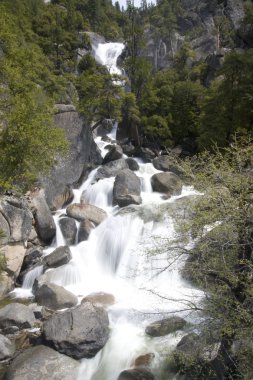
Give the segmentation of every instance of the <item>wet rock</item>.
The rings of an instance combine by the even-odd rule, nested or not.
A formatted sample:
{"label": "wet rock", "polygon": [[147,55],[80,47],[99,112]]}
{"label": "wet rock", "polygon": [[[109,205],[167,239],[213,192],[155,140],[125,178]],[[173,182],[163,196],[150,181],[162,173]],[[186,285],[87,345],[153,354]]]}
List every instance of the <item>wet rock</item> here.
{"label": "wet rock", "polygon": [[138,171],[139,169],[139,165],[137,161],[135,159],[131,158],[127,158],[126,161],[128,166],[130,170],[134,171]]}
{"label": "wet rock", "polygon": [[78,243],[88,240],[89,236],[91,232],[94,228],[94,226],[89,220],[85,220],[80,223],[80,224],[78,232]]}
{"label": "wet rock", "polygon": [[135,153],[135,146],[130,142],[126,143],[121,144],[124,155],[125,153],[128,156],[133,156]]}
{"label": "wet rock", "polygon": [[62,287],[52,283],[44,283],[36,290],[35,295],[35,301],[41,305],[53,310],[58,310],[72,307],[77,305],[78,301],[77,297],[73,294]]}
{"label": "wet rock", "polygon": [[164,193],[170,196],[175,195],[180,195],[182,190],[182,182],[179,177],[175,174],[170,172],[166,172],[164,173],[160,173],[154,174],[151,178],[151,183],[153,190],[159,192]]}
{"label": "wet rock", "polygon": [[13,356],[15,352],[15,344],[6,337],[5,336],[0,334],[0,360],[8,359],[9,358]]}
{"label": "wet rock", "polygon": [[43,326],[43,333],[45,341],[52,346],[58,351],[74,358],[77,359],[94,357],[99,350],[103,348],[107,341],[109,336],[109,322],[107,313],[104,309],[96,307],[89,302],[86,302],[73,309],[67,310],[61,313],[54,314],[51,318],[46,321]]}
{"label": "wet rock", "polygon": [[136,358],[133,363],[134,367],[145,367],[150,365],[154,359],[155,358],[155,354],[153,353],[146,353],[148,354],[141,355]]}
{"label": "wet rock", "polygon": [[155,378],[153,374],[149,371],[145,369],[130,369],[126,370],[123,370],[125,371],[121,372],[117,380],[155,380]]}
{"label": "wet rock", "polygon": [[113,305],[115,302],[115,298],[112,294],[100,292],[101,293],[92,293],[87,296],[84,298],[83,298],[81,303],[89,302],[96,306],[102,307],[107,306]]}
{"label": "wet rock", "polygon": [[43,262],[45,266],[51,268],[55,268],[63,265],[68,263],[71,259],[71,252],[68,246],[61,246],[57,248],[52,252],[48,255],[43,258]]}
{"label": "wet rock", "polygon": [[29,328],[33,326],[35,322],[35,318],[33,313],[29,308],[28,306],[18,303],[12,303],[0,309],[0,328],[4,329],[4,328],[12,326],[16,326],[20,329],[22,329]]}
{"label": "wet rock", "polygon": [[115,145],[111,147],[108,152],[105,156],[103,160],[103,164],[106,164],[112,161],[118,160],[118,159],[122,158],[123,152],[121,147],[117,145]]}
{"label": "wet rock", "polygon": [[[27,240],[29,235],[32,228],[32,218],[33,220],[32,214],[29,209],[28,204],[24,199],[20,199],[9,196],[11,197],[6,197],[1,201],[0,205],[1,223],[2,228],[3,226],[3,231],[7,234],[5,240],[6,240],[8,236],[8,241],[13,242],[19,242]],[[8,226],[6,226],[5,221],[7,222]]]}
{"label": "wet rock", "polygon": [[23,245],[22,243],[14,243],[6,246],[2,248],[2,252],[5,258],[6,264],[6,271],[15,279],[17,278],[20,272],[21,268],[25,255],[26,250]]}
{"label": "wet rock", "polygon": [[107,215],[105,211],[93,205],[87,204],[73,204],[69,206],[68,205],[67,211],[66,209],[67,215],[80,221],[83,221],[87,219],[94,223],[98,225],[106,219]]}
{"label": "wet rock", "polygon": [[140,196],[141,190],[141,182],[139,178],[129,169],[125,169],[118,174],[115,179],[113,190],[113,204],[117,204],[121,207],[127,206],[131,204],[140,204],[142,201]]}
{"label": "wet rock", "polygon": [[95,179],[98,180],[115,176],[123,170],[129,168],[125,159],[117,159],[119,160],[112,161],[106,164],[99,168],[96,174]]}
{"label": "wet rock", "polygon": [[41,247],[32,247],[26,251],[22,267],[22,271],[26,270],[32,267],[38,263],[40,262],[41,258],[43,255],[43,251]]}
{"label": "wet rock", "polygon": [[37,232],[40,239],[46,243],[50,243],[55,236],[56,232],[56,226],[50,210],[45,198],[44,190],[42,189],[31,194],[31,206],[33,210],[33,213],[35,221],[35,228]]}
{"label": "wet rock", "polygon": [[44,380],[66,380],[75,379],[77,376],[79,364],[78,362],[64,355],[60,354],[51,348],[44,346],[38,346],[29,348],[15,358],[8,369],[4,377],[5,380]]}
{"label": "wet rock", "polygon": [[64,238],[67,245],[73,245],[75,242],[76,235],[77,233],[77,229],[75,220],[72,218],[64,217],[59,220],[59,224]]}
{"label": "wet rock", "polygon": [[182,318],[175,316],[167,318],[157,321],[156,321],[147,326],[145,330],[146,334],[153,337],[157,337],[166,335],[175,332],[175,331],[183,329],[186,324],[186,321]]}

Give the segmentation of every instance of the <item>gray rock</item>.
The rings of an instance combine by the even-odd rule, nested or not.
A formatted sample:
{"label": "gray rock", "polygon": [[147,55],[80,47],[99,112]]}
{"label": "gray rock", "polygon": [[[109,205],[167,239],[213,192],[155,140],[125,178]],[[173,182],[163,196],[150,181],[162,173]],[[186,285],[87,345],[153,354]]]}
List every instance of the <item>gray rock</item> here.
{"label": "gray rock", "polygon": [[14,280],[8,273],[4,272],[2,272],[0,278],[0,299],[4,298],[8,293],[14,289]]}
{"label": "gray rock", "polygon": [[135,159],[131,158],[127,158],[126,161],[128,166],[130,170],[134,171],[138,171],[139,169],[139,165],[137,161]]}
{"label": "gray rock", "polygon": [[43,333],[45,341],[52,346],[58,351],[72,357],[77,359],[94,357],[98,351],[103,348],[107,341],[109,336],[109,323],[108,316],[105,310],[94,306],[90,303],[86,302],[73,309],[68,310],[61,313],[56,313],[43,324]]}
{"label": "gray rock", "polygon": [[41,240],[49,244],[55,236],[56,232],[56,226],[48,205],[45,198],[44,190],[40,190],[31,194],[33,211],[35,222],[35,228]]}
{"label": "gray rock", "polygon": [[108,152],[105,156],[103,160],[103,164],[109,163],[109,162],[117,160],[121,158],[122,158],[123,152],[121,147],[116,145],[110,148]]}
{"label": "gray rock", "polygon": [[0,360],[8,359],[9,358],[13,356],[15,352],[15,344],[6,337],[5,336],[0,334]]}
{"label": "gray rock", "polygon": [[118,174],[115,179],[113,190],[113,203],[118,205],[122,207],[132,204],[140,204],[142,201],[140,196],[141,190],[141,183],[140,178],[135,175],[130,169],[125,169]]}
{"label": "gray rock", "polygon": [[74,105],[72,104],[55,104],[55,112],[56,114],[60,113],[71,112],[76,112],[76,109]]}
{"label": "gray rock", "polygon": [[175,316],[167,318],[157,321],[156,321],[148,325],[145,330],[146,334],[153,337],[157,337],[166,335],[175,332],[175,331],[183,329],[186,324],[186,321],[182,318]]}
{"label": "gray rock", "polygon": [[51,348],[44,346],[34,346],[36,347],[29,348],[16,357],[11,364],[4,376],[4,380],[68,380],[77,378],[79,363],[76,361],[64,355],[60,354]]}
{"label": "gray rock", "polygon": [[97,225],[104,221],[107,217],[107,213],[103,210],[93,205],[87,204],[81,203],[83,204],[73,204],[67,207],[67,215],[80,221],[89,220]]}
{"label": "gray rock", "polygon": [[40,262],[41,258],[43,255],[43,251],[41,247],[32,247],[26,251],[22,267],[22,271],[26,270],[32,267],[36,264]]}
{"label": "gray rock", "polygon": [[116,176],[119,173],[123,170],[126,169],[128,169],[128,166],[125,159],[120,159],[118,160],[112,161],[106,164],[99,168],[96,174],[95,179],[97,180],[112,177]]}
{"label": "gray rock", "polygon": [[35,301],[41,305],[53,310],[58,310],[72,307],[77,305],[78,301],[77,297],[73,294],[62,287],[52,283],[44,283],[39,287],[35,293]]}
{"label": "gray rock", "polygon": [[73,245],[75,242],[77,231],[76,223],[74,219],[72,218],[66,217],[59,219],[59,224],[64,238],[67,245]]}
{"label": "gray rock", "polygon": [[78,232],[78,243],[88,240],[89,236],[91,232],[94,228],[94,225],[88,220],[83,220],[85,221],[81,221]]}
{"label": "gray rock", "polygon": [[18,303],[12,303],[0,309],[0,328],[5,328],[11,326],[16,326],[20,329],[28,328],[32,327],[35,322],[35,318],[33,313],[29,308],[28,306]]}
{"label": "gray rock", "polygon": [[145,369],[128,369],[121,372],[117,380],[155,380],[155,378],[153,374],[149,371]]}
{"label": "gray rock", "polygon": [[23,244],[21,243],[14,243],[3,247],[2,250],[2,254],[4,255],[6,264],[5,270],[8,273],[15,279],[17,278],[20,272],[21,268],[25,255],[26,249],[25,249]]}
{"label": "gray rock", "polygon": [[101,293],[92,293],[83,298],[81,303],[90,302],[94,305],[99,307],[103,307],[113,305],[115,302],[115,298],[112,294],[100,292]]}
{"label": "gray rock", "polygon": [[171,162],[171,158],[169,156],[163,155],[154,159],[153,162],[152,161],[154,167],[158,170],[166,172],[171,172],[179,176],[180,177],[186,174],[185,173],[185,172],[181,166],[175,163]]}
{"label": "gray rock", "polygon": [[[10,242],[16,242],[25,241],[28,239],[30,232],[32,228],[32,221],[33,217],[28,207],[28,203],[24,200],[13,197],[5,197],[3,201],[1,201],[0,206],[0,213],[2,214],[1,223],[3,229],[6,234],[6,236]],[[5,223],[4,220],[8,223],[8,228]]]}
{"label": "gray rock", "polygon": [[102,158],[93,138],[92,132],[90,127],[84,124],[84,122],[80,115],[76,112],[71,111],[69,112],[57,113],[55,116],[55,122],[57,126],[65,131],[66,137],[70,144],[68,154],[65,155],[58,158],[57,166],[53,169],[50,175],[41,179],[42,186],[45,190],[46,199],[50,209],[57,209],[61,208],[71,200],[73,196],[71,186],[78,182],[83,173],[84,168],[84,164],[94,163],[99,164],[102,162]]}
{"label": "gray rock", "polygon": [[180,195],[182,190],[182,182],[179,177],[175,174],[170,172],[163,172],[165,173],[160,173],[154,174],[151,178],[151,183],[153,190],[159,192],[167,194],[170,196],[175,195]]}
{"label": "gray rock", "polygon": [[71,252],[68,246],[61,246],[57,248],[52,252],[48,255],[43,258],[43,262],[45,266],[51,268],[55,268],[63,265],[68,263],[71,259]]}
{"label": "gray rock", "polygon": [[7,221],[1,212],[0,213],[0,229],[3,233],[3,236],[0,237],[0,246],[8,243],[10,239],[10,227]]}

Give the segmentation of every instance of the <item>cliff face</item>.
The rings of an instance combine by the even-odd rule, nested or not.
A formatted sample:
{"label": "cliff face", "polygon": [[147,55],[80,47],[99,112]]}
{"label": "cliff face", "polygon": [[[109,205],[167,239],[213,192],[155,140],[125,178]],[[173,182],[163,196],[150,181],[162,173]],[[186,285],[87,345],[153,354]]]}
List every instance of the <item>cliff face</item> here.
{"label": "cliff face", "polygon": [[[188,42],[196,54],[196,60],[218,53],[223,55],[225,50],[230,48],[233,39],[237,47],[243,47],[243,41],[236,35],[240,25],[240,21],[244,15],[243,0],[181,0],[181,5],[183,10],[181,15],[177,19],[177,30],[171,35],[166,37],[161,34],[154,39],[149,31],[148,44],[148,57],[157,69],[172,67],[173,58],[184,42]],[[222,34],[227,34],[226,39]]]}

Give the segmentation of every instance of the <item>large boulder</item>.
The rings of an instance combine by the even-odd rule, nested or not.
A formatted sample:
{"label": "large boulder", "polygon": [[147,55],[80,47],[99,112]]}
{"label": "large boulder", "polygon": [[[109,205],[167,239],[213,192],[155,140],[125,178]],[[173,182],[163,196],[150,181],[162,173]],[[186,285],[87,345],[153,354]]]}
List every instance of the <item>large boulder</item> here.
{"label": "large boulder", "polygon": [[22,271],[24,271],[32,267],[40,262],[43,255],[43,251],[41,247],[33,247],[31,248],[30,248],[26,251],[22,266]]}
{"label": "large boulder", "polygon": [[103,307],[109,306],[114,304],[115,302],[115,298],[112,294],[108,293],[98,292],[100,293],[92,293],[88,295],[84,298],[82,299],[82,303],[89,302],[96,306]]}
{"label": "large boulder", "polygon": [[121,147],[117,145],[115,145],[111,147],[108,152],[105,156],[103,160],[103,164],[107,164],[109,162],[117,160],[121,158],[122,158],[123,152]]}
{"label": "large boulder", "polygon": [[121,207],[127,206],[131,204],[140,204],[142,201],[140,196],[141,190],[141,183],[140,178],[135,175],[130,169],[125,169],[118,174],[115,179],[113,190],[113,203],[118,205]]}
{"label": "large boulder", "polygon": [[[24,199],[20,199],[13,197],[5,197],[0,204],[0,213],[1,217],[0,222],[1,223],[0,228],[4,227],[3,228],[4,233],[6,234],[5,241],[14,242],[18,242],[25,241],[28,239],[30,232],[32,228],[32,221],[33,217],[31,212],[29,209],[28,204]],[[7,221],[8,227],[6,224]]]}
{"label": "large boulder", "polygon": [[128,165],[125,159],[121,158],[121,159],[116,160],[108,163],[99,168],[96,174],[95,179],[98,180],[115,176],[123,170],[128,168]]}
{"label": "large boulder", "polygon": [[172,316],[174,317],[171,317],[156,321],[148,325],[145,330],[146,334],[153,337],[157,337],[166,335],[175,332],[175,331],[183,329],[186,324],[186,322],[184,319],[177,316]]}
{"label": "large boulder", "polygon": [[14,279],[6,272],[2,272],[0,278],[0,299],[4,298],[8,293],[14,289]]}
{"label": "large boulder", "polygon": [[159,192],[167,194],[169,196],[176,195],[180,195],[182,190],[182,182],[179,177],[175,174],[170,172],[166,172],[164,173],[160,173],[154,174],[151,178],[151,183],[153,190]]}
{"label": "large boulder", "polygon": [[0,211],[0,230],[2,231],[3,235],[0,236],[0,246],[8,243],[10,239],[10,233],[11,235],[10,228],[10,227],[6,219]]}
{"label": "large boulder", "polygon": [[78,243],[88,240],[89,236],[91,232],[94,228],[94,226],[92,222],[91,223],[88,219],[80,222],[80,224],[78,232]]}
{"label": "large boulder", "polygon": [[57,248],[52,252],[43,258],[43,262],[45,267],[51,268],[55,268],[66,264],[71,260],[71,252],[69,247],[67,246],[61,246]]}
{"label": "large boulder", "polygon": [[96,307],[89,302],[86,302],[73,309],[67,310],[61,313],[54,314],[51,318],[46,321],[43,326],[43,333],[45,341],[52,346],[58,351],[74,358],[77,359],[94,357],[99,350],[103,348],[107,341],[109,336],[109,322],[107,313],[104,309]]}
{"label": "large boulder", "polygon": [[35,301],[39,304],[53,310],[58,310],[72,307],[77,305],[78,301],[77,297],[73,294],[67,290],[62,287],[52,283],[44,283],[36,290],[35,295]]}
{"label": "large boulder", "polygon": [[3,329],[7,327],[14,326],[18,327],[19,329],[23,329],[32,327],[36,321],[33,313],[29,308],[28,306],[18,303],[12,303],[0,309],[0,328]]}
{"label": "large boulder", "polygon": [[56,232],[56,226],[48,205],[45,198],[44,190],[39,190],[31,194],[31,200],[32,206],[35,222],[35,228],[40,238],[43,242],[50,243],[55,236]]}
{"label": "large boulder", "polygon": [[3,335],[0,334],[0,361],[3,360],[7,359],[13,356],[15,351],[15,344],[9,339]]}
{"label": "large boulder", "polygon": [[121,372],[117,380],[155,380],[155,378],[153,374],[149,371],[145,369],[128,369]]}
{"label": "large boulder", "polygon": [[83,221],[87,219],[94,223],[94,224],[98,225],[106,219],[107,215],[107,213],[103,210],[93,205],[87,204],[81,203],[83,204],[76,204],[76,203],[69,206],[68,206],[66,211],[68,216],[74,218],[79,221]]}
{"label": "large boulder", "polygon": [[14,243],[3,247],[2,252],[5,258],[6,267],[5,268],[6,272],[8,273],[15,279],[17,278],[20,272],[25,255],[26,249],[25,249],[23,244],[21,243]]}
{"label": "large boulder", "polygon": [[56,167],[52,171],[50,175],[41,179],[42,186],[45,190],[46,199],[50,209],[57,209],[61,208],[70,201],[73,195],[71,189],[79,180],[83,174],[84,164],[94,163],[99,165],[102,161],[102,158],[98,148],[94,141],[91,129],[89,126],[85,125],[81,116],[73,110],[63,108],[58,105],[57,107],[59,111],[56,111],[55,118],[55,122],[57,126],[65,131],[66,137],[69,142],[69,149],[68,154],[58,157],[58,162]]}
{"label": "large boulder", "polygon": [[138,171],[139,169],[139,165],[137,161],[135,159],[131,158],[127,158],[126,161],[128,166],[130,170],[134,171]]}
{"label": "large boulder", "polygon": [[4,380],[68,380],[77,378],[79,363],[73,359],[59,353],[48,347],[42,345],[29,348],[16,357],[8,369],[4,377]]}
{"label": "large boulder", "polygon": [[59,224],[64,238],[67,245],[73,245],[75,242],[77,231],[76,223],[74,219],[72,218],[66,217],[59,219]]}

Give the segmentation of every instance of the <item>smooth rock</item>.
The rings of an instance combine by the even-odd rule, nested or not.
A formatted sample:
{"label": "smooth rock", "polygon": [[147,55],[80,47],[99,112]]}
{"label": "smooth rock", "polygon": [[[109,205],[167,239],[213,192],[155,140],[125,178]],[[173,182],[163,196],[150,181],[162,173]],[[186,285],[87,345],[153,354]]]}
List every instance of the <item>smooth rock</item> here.
{"label": "smooth rock", "polygon": [[0,282],[0,299],[4,298],[8,293],[14,289],[14,280],[8,273],[3,271],[2,273],[1,271]]}
{"label": "smooth rock", "polygon": [[141,355],[136,358],[133,363],[134,367],[145,367],[150,365],[154,359],[155,358],[155,354],[153,353],[146,353],[148,354]]}
{"label": "smooth rock", "polygon": [[67,245],[73,245],[75,242],[77,231],[76,223],[74,219],[73,218],[65,217],[64,218],[60,218],[59,223],[63,236]]}
{"label": "smooth rock", "polygon": [[128,369],[121,372],[117,380],[155,380],[155,378],[153,374],[149,371],[145,369]]}
{"label": "smooth rock", "polygon": [[79,221],[83,221],[87,219],[94,223],[98,225],[106,219],[107,215],[107,213],[103,210],[93,205],[87,204],[81,203],[83,204],[76,204],[76,203],[67,207],[67,215],[78,220]]}
{"label": "smooth rock", "polygon": [[49,244],[55,236],[56,232],[56,226],[50,210],[45,198],[44,190],[42,189],[31,194],[31,200],[35,222],[35,228],[41,240]]}
{"label": "smooth rock", "polygon": [[91,232],[94,228],[94,227],[93,223],[88,220],[83,220],[85,221],[81,221],[80,224],[78,232],[78,243],[88,240],[89,236]]}
{"label": "smooth rock", "polygon": [[131,158],[127,158],[126,161],[128,166],[130,170],[134,171],[138,171],[139,169],[139,165],[137,161],[135,159]]}
{"label": "smooth rock", "polygon": [[114,182],[113,193],[113,203],[118,205],[121,207],[127,206],[131,204],[140,204],[142,201],[140,196],[141,190],[141,183],[140,178],[135,175],[130,169],[124,169],[117,175]]}
{"label": "smooth rock", "polygon": [[39,304],[53,310],[58,310],[72,307],[77,305],[78,301],[77,297],[73,294],[61,286],[51,283],[44,283],[36,290],[35,295],[35,301]]}
{"label": "smooth rock", "polygon": [[93,358],[99,350],[103,348],[107,341],[109,336],[109,322],[107,313],[104,309],[96,307],[87,301],[73,309],[67,310],[61,313],[56,313],[43,324],[43,333],[45,341],[52,346],[58,351],[76,359],[87,358]]}
{"label": "smooth rock", "polygon": [[107,164],[109,162],[117,160],[121,158],[122,158],[123,152],[121,147],[117,145],[115,145],[111,147],[108,152],[105,156],[103,160],[103,164]]}
{"label": "smooth rock", "polygon": [[170,196],[175,195],[180,195],[182,190],[182,182],[179,177],[175,174],[170,172],[163,172],[165,173],[160,173],[154,174],[151,178],[151,183],[153,190],[159,192],[167,194]]}
{"label": "smooth rock", "polygon": [[25,255],[26,250],[23,245],[22,243],[14,243],[6,246],[2,248],[2,252],[5,258],[6,264],[6,268],[5,268],[8,273],[16,279],[18,276],[20,272]]}
{"label": "smooth rock", "polygon": [[89,302],[96,306],[100,306],[101,307],[113,305],[115,302],[115,298],[112,294],[100,292],[98,293],[92,293],[88,295],[84,298],[82,299],[81,303]]}
{"label": "smooth rock", "polygon": [[57,248],[52,252],[43,258],[43,262],[45,266],[50,268],[54,268],[67,264],[71,259],[71,252],[69,247],[67,246],[61,246]]}
{"label": "smooth rock", "polygon": [[[4,231],[6,232],[10,242],[18,242],[25,241],[28,239],[30,232],[32,228],[32,221],[33,217],[31,212],[29,209],[28,204],[25,200],[16,198],[9,196],[11,197],[6,197],[1,201],[0,206],[0,211],[5,220],[8,223],[9,229],[4,227]],[[2,218],[2,224],[4,223]],[[10,231],[10,236],[8,235]]]}
{"label": "smooth rock", "polygon": [[145,330],[146,334],[153,337],[157,337],[166,335],[175,332],[175,331],[183,329],[186,324],[186,321],[182,318],[175,316],[167,318],[157,321],[156,321],[148,325]]}
{"label": "smooth rock", "polygon": [[13,356],[15,352],[15,344],[9,339],[3,335],[0,334],[0,360],[8,359],[9,358]]}
{"label": "smooth rock", "polygon": [[36,346],[27,349],[15,358],[8,369],[4,377],[4,380],[70,380],[77,378],[79,363],[76,361],[64,355],[60,354],[51,348],[44,346]]}
{"label": "smooth rock", "polygon": [[10,326],[16,326],[20,329],[23,329],[32,327],[36,321],[33,313],[29,308],[28,306],[18,303],[12,303],[0,309],[0,328],[3,329]]}
{"label": "smooth rock", "polygon": [[126,169],[128,169],[128,167],[127,163],[125,159],[117,159],[119,160],[112,161],[106,164],[99,168],[96,174],[95,179],[98,180],[115,176],[123,170]]}

